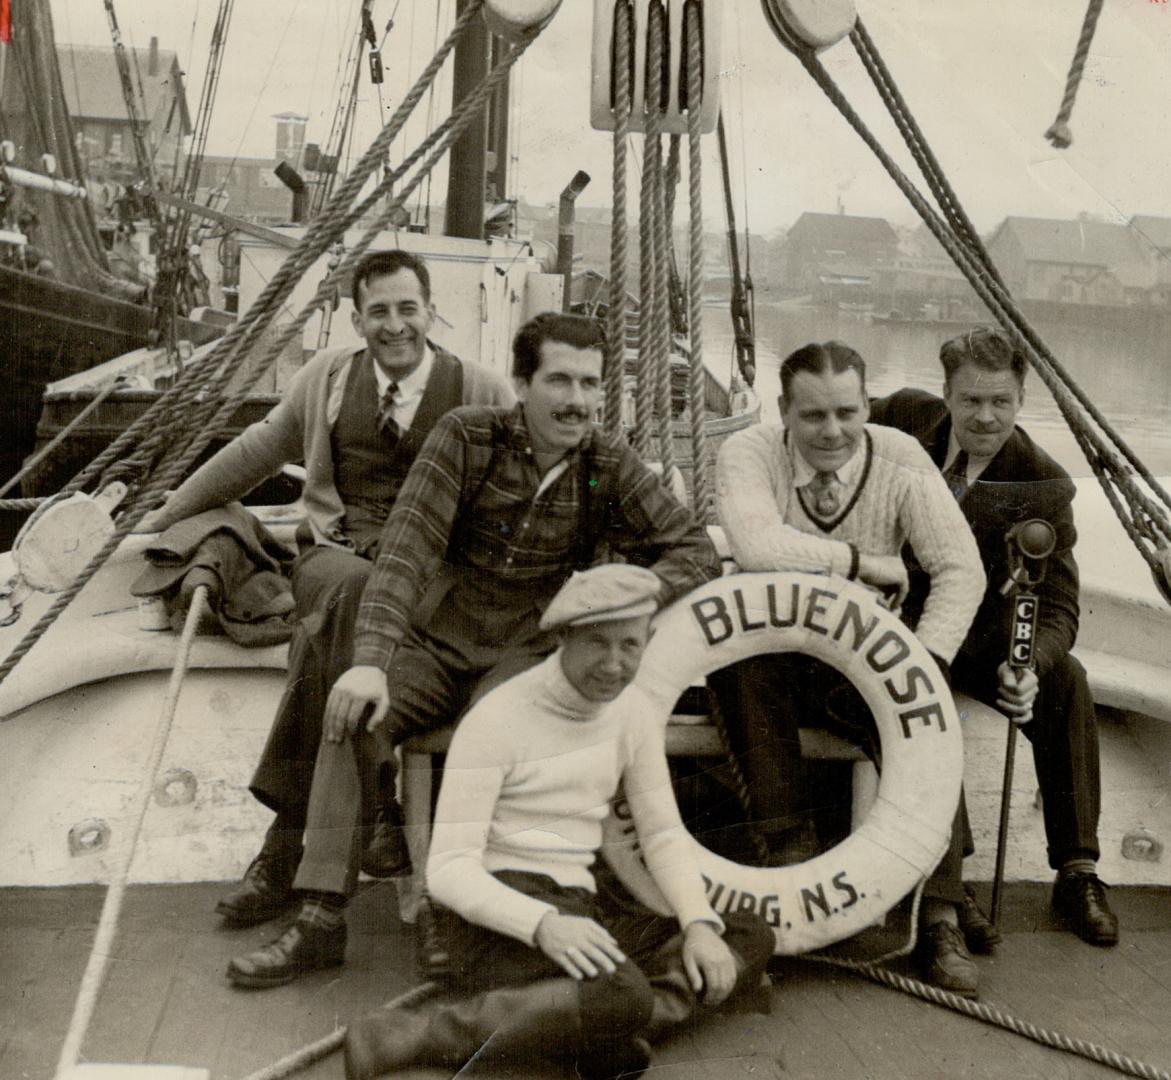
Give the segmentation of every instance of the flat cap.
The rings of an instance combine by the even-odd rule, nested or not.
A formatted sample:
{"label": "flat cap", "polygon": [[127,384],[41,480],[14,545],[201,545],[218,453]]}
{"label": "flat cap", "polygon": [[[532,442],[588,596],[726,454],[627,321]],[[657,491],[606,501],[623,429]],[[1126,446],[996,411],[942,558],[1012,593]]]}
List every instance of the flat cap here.
{"label": "flat cap", "polygon": [[564,626],[588,624],[653,614],[657,608],[657,599],[661,586],[659,578],[650,569],[624,564],[605,564],[572,574],[554,597],[540,620],[540,629],[549,630]]}

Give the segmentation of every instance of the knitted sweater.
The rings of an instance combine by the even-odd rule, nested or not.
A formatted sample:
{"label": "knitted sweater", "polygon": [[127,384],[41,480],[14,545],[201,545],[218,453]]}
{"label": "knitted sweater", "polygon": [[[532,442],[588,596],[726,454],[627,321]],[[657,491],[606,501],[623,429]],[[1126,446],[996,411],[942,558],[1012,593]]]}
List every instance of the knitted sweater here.
{"label": "knitted sweater", "polygon": [[935,465],[915,439],[893,429],[867,425],[863,452],[871,456],[854,497],[830,529],[806,515],[795,490],[791,459],[784,442],[784,428],[778,424],[761,424],[735,434],[721,446],[717,461],[718,514],[733,555],[742,571],[787,570],[847,575],[851,562],[851,543],[863,554],[897,557],[906,541],[930,576],[931,586],[916,633],[926,647],[950,663],[963,641],[984,593],[985,577],[978,550],[965,517]]}
{"label": "knitted sweater", "polygon": [[[303,492],[305,510],[315,543],[348,548],[341,527],[345,511],[336,488],[330,434],[340,412],[351,363],[364,352],[348,346],[318,353],[294,374],[280,402],[261,420],[248,427],[185,481],[169,499],[156,526],[161,531],[181,519],[240,498],[289,463],[304,462],[307,474]],[[477,364],[463,363],[463,404],[511,405],[515,397],[507,383],[496,374]],[[437,355],[444,351],[432,344]]]}
{"label": "knitted sweater", "polygon": [[491,875],[504,869],[546,874],[565,887],[597,888],[590,868],[602,843],[603,822],[621,780],[648,869],[683,927],[697,919],[723,926],[706,899],[692,841],[685,831],[671,787],[660,723],[640,691],[632,686],[610,704],[586,701],[564,676],[558,650],[540,664],[496,688],[477,703],[459,723],[447,756],[427,868],[427,885],[433,897],[469,921],[532,944],[538,923],[553,906],[514,890]]}

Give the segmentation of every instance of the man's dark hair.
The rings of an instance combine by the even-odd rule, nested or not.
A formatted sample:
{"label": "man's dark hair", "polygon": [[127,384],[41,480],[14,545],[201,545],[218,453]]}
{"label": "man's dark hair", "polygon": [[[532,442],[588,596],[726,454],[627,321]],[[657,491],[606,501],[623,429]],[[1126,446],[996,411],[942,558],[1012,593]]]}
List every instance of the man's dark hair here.
{"label": "man's dark hair", "polygon": [[408,270],[415,274],[420,284],[424,302],[429,304],[431,299],[430,275],[425,263],[416,255],[400,249],[394,249],[369,253],[360,260],[353,272],[351,294],[355,308],[361,310],[361,287],[373,278],[390,275],[404,269]]}
{"label": "man's dark hair", "polygon": [[517,333],[513,343],[512,377],[529,383],[540,365],[541,359],[540,348],[545,341],[555,341],[580,349],[597,349],[602,351],[604,366],[606,341],[604,327],[601,320],[585,316],[547,311],[536,316],[523,325]]}
{"label": "man's dark hair", "polygon": [[807,372],[813,375],[819,375],[829,372],[837,374],[850,370],[856,371],[859,377],[863,397],[865,397],[865,364],[862,358],[852,347],[833,340],[822,343],[810,343],[793,352],[783,362],[779,371],[783,397],[788,399],[793,379],[801,372]]}
{"label": "man's dark hair", "polygon": [[1019,387],[1023,387],[1027,362],[1025,356],[1015,348],[1007,336],[997,329],[982,327],[970,330],[945,342],[940,351],[940,361],[944,371],[945,385],[949,384],[959,368],[966,364],[972,364],[986,371],[1012,371]]}

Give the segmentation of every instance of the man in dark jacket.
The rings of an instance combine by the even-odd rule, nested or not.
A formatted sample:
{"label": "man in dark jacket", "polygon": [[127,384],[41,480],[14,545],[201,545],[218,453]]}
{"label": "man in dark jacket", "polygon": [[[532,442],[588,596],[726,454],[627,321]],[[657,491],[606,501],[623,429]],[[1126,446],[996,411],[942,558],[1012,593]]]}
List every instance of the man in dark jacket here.
{"label": "man in dark jacket", "polygon": [[[1094,708],[1084,669],[1070,654],[1079,628],[1078,573],[1072,550],[1076,539],[1071,503],[1076,489],[1067,473],[1015,423],[1024,399],[1025,359],[999,330],[977,329],[946,342],[939,353],[944,372],[944,398],[910,388],[873,403],[871,421],[896,427],[917,437],[948,480],[976,537],[987,574],[987,592],[952,667],[953,687],[999,708],[1031,740],[1042,799],[1050,865],[1058,872],[1052,899],[1054,913],[1063,924],[1091,944],[1112,945],[1118,941],[1118,925],[1096,872],[1100,799],[1099,755]],[[1038,589],[1039,610],[1032,669],[1019,669],[1008,662],[1013,597],[1002,590],[1014,569],[1006,535],[1013,526],[1031,519],[1043,519],[1055,529],[1056,544]],[[913,619],[918,594],[912,574],[911,596],[903,612]]]}

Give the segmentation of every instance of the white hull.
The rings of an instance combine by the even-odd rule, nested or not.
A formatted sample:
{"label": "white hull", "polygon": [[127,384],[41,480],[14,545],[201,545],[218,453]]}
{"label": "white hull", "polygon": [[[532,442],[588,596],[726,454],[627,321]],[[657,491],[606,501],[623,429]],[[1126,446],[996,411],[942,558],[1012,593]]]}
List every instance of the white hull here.
{"label": "white hull", "polygon": [[[131,537],[0,689],[0,801],[0,885],[59,886],[106,881],[129,832],[126,812],[138,787],[178,637],[138,628],[138,613],[127,587],[140,568],[144,537]],[[284,648],[244,650],[221,638],[197,638],[162,770],[183,769],[195,780],[192,800],[167,807],[152,799],[131,874],[136,882],[185,882],[235,879],[254,853],[270,816],[246,789],[283,686]],[[1143,829],[1158,843],[1171,841],[1171,802],[1167,768],[1171,761],[1171,681],[1160,664],[1171,636],[1171,611],[1156,597],[1149,577],[1137,578],[1133,594],[1113,592],[1088,570],[1083,589],[1083,632],[1078,652],[1088,667],[1099,702],[1142,712],[1103,711],[1100,724],[1103,764],[1102,877],[1116,884],[1171,884],[1171,863],[1123,857],[1124,839]],[[989,709],[965,701],[965,776],[978,852],[966,866],[972,880],[991,879],[1003,764],[1005,722]],[[1029,745],[1019,739],[1006,874],[1009,880],[1044,880],[1050,877]],[[1099,493],[1083,489],[1078,501],[1082,565],[1096,565],[1101,550],[1117,563],[1127,555],[1098,523]],[[0,629],[0,655],[8,652],[52,599],[34,593],[16,624]],[[106,823],[109,839],[96,850],[70,851],[70,830],[96,819]],[[0,581],[12,571],[6,555],[0,558]],[[184,780],[178,779],[171,791],[184,795]]]}

